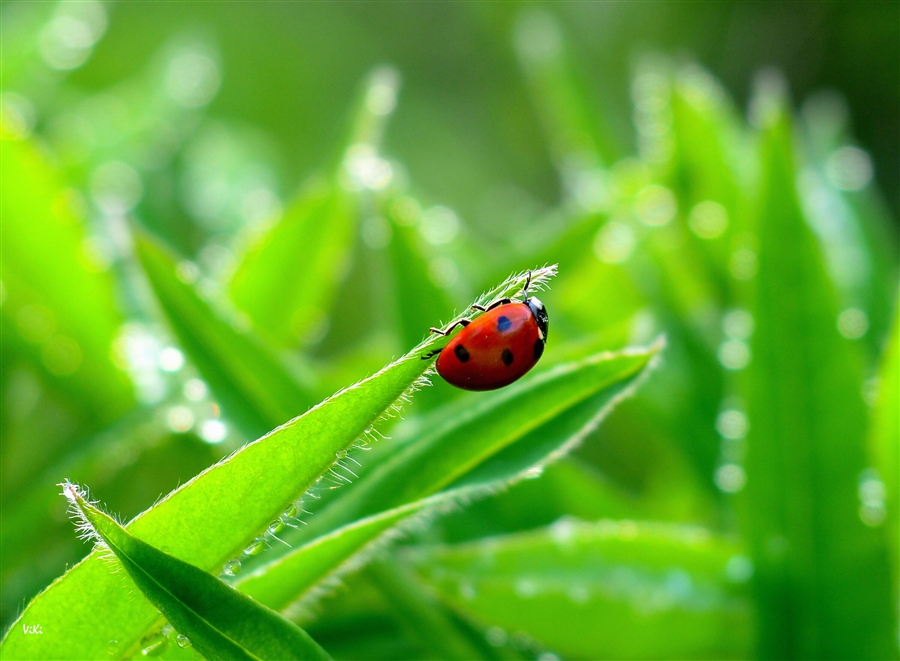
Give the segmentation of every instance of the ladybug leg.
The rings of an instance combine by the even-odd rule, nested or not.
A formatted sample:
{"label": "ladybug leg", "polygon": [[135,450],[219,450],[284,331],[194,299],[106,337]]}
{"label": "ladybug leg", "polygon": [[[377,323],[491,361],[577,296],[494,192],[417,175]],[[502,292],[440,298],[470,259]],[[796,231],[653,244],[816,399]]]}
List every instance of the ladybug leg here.
{"label": "ladybug leg", "polygon": [[477,304],[473,304],[470,309],[478,310],[483,312],[488,311],[497,307],[501,305],[507,304],[512,302],[510,298],[503,298],[495,301],[490,304],[486,307]]}
{"label": "ladybug leg", "polygon": [[421,359],[426,360],[431,358],[440,353],[443,349],[443,346],[442,348],[436,349],[422,356],[421,355]]}
{"label": "ladybug leg", "polygon": [[438,334],[446,336],[457,326],[465,327],[471,323],[469,319],[460,319],[452,324],[447,328],[443,330],[434,327],[430,328],[430,332],[434,334]]}

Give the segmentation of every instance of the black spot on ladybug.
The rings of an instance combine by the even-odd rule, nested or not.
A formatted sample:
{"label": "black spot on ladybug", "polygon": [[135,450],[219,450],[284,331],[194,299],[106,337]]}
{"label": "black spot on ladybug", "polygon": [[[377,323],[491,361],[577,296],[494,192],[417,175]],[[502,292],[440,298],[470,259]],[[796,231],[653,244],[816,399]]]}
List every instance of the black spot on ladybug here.
{"label": "black spot on ladybug", "polygon": [[455,347],[454,352],[457,358],[462,362],[466,362],[470,359],[470,354],[464,346],[460,344]]}
{"label": "black spot on ladybug", "polygon": [[511,327],[512,323],[508,317],[504,316],[500,316],[497,320],[497,330],[501,332],[505,332]]}
{"label": "black spot on ladybug", "polygon": [[514,357],[511,351],[507,348],[502,351],[501,358],[506,367],[512,364],[514,360]]}
{"label": "black spot on ladybug", "polygon": [[539,339],[535,342],[534,349],[534,359],[537,360],[542,356],[544,349],[545,344],[543,340]]}

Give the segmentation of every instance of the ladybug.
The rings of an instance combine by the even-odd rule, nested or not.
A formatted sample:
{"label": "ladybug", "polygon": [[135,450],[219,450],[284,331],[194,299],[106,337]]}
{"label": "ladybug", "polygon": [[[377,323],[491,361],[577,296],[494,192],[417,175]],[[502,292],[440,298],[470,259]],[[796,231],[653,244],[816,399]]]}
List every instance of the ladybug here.
{"label": "ladybug", "polygon": [[535,365],[543,353],[548,333],[548,315],[541,301],[533,296],[526,296],[531,280],[531,273],[529,270],[521,303],[504,297],[485,307],[473,304],[472,309],[483,311],[484,315],[472,321],[464,319],[455,322],[444,330],[431,327],[430,332],[447,336],[457,325],[464,328],[445,346],[422,357],[426,359],[438,354],[436,369],[439,375],[453,386],[470,391],[485,391],[501,388],[519,379]]}

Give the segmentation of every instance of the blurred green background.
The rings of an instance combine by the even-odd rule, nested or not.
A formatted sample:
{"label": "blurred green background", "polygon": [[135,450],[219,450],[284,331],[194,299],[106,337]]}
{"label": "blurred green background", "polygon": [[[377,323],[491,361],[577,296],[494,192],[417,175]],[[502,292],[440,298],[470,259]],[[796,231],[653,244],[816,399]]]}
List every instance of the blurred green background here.
{"label": "blurred green background", "polygon": [[[545,296],[553,326],[545,364],[668,335],[665,361],[645,387],[575,453],[542,476],[442,519],[409,540],[403,568],[501,659],[556,653],[563,658],[744,657],[779,658],[894,658],[897,654],[897,222],[900,200],[900,12],[893,2],[720,3],[594,3],[0,2],[2,159],[2,552],[0,618],[5,629],[30,599],[89,550],[74,535],[56,484],[65,478],[84,482],[126,520],[227,453],[409,350],[425,333],[513,271],[559,262],[561,273]],[[635,521],[701,527],[723,538],[719,572],[730,600],[723,614],[703,605],[704,567],[657,550],[638,559],[663,579],[664,598],[620,578],[616,551],[583,562],[582,571],[612,576],[607,600],[548,631],[541,614],[561,607],[512,589],[492,603],[462,598],[441,583],[448,574],[482,571],[465,563],[483,537],[543,532],[566,516],[627,527]],[[293,382],[263,420],[221,394],[228,373],[185,342],[178,325],[205,324],[160,306],[132,249],[135,231],[152,234],[177,254],[177,272],[237,335],[286,366]],[[304,625],[334,655],[346,658],[430,658],[436,653],[391,611],[385,585],[363,572]],[[417,395],[405,414],[412,422],[445,400],[466,396],[439,382]],[[697,588],[689,622],[666,617],[686,583]],[[514,558],[508,565],[510,585],[520,585]],[[606,617],[625,633],[619,639],[602,625]]]}

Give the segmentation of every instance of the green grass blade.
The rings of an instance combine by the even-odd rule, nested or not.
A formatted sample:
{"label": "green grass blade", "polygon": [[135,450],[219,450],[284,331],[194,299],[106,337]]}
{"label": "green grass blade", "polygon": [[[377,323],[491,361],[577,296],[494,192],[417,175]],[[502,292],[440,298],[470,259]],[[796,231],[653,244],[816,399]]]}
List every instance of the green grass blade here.
{"label": "green grass blade", "polygon": [[[338,393],[307,412],[252,443],[179,488],[125,526],[132,535],[206,571],[217,571],[225,562],[240,555],[250,542],[335,464],[336,457],[358,442],[361,436],[413,388],[431,364],[420,357],[444,339],[434,336],[378,373]],[[93,553],[31,602],[10,629],[0,648],[4,659],[34,659],[67,657],[85,659],[107,659],[128,653],[157,622],[158,613],[144,601],[130,599],[119,578],[112,578],[97,554]],[[479,302],[518,293],[526,280],[524,274],[512,277],[480,298]],[[25,636],[21,625],[39,623],[51,634],[40,636]],[[534,272],[539,283],[555,273],[554,266]],[[115,654],[109,655],[110,641],[117,641]]]}
{"label": "green grass blade", "polygon": [[64,486],[64,494],[72,504],[83,534],[100,539],[115,556],[144,595],[182,635],[187,636],[193,648],[209,660],[304,659],[329,659],[328,654],[300,628],[201,569],[163,552],[131,535],[113,519],[86,501],[78,487],[67,482]]}
{"label": "green grass blade", "polygon": [[870,419],[869,447],[872,464],[877,473],[861,479],[860,489],[863,511],[869,521],[876,525],[883,522],[892,560],[894,595],[894,604],[900,604],[900,525],[900,302],[898,302],[890,335],[882,357],[879,373],[879,392],[878,401]]}
{"label": "green grass blade", "polygon": [[313,403],[309,393],[285,367],[276,355],[250,334],[240,332],[217,315],[197,294],[192,287],[179,280],[176,274],[176,260],[160,244],[140,233],[135,240],[136,251],[158,300],[181,345],[220,401],[226,417],[236,422],[248,437],[255,438],[304,411]]}
{"label": "green grass blade", "polygon": [[276,226],[248,250],[230,285],[231,296],[236,306],[249,315],[258,332],[280,346],[293,346],[317,319],[324,315],[349,256],[356,220],[356,214],[352,198],[334,182],[328,182],[305,192],[289,205],[283,217]]}
{"label": "green grass blade", "polygon": [[248,314],[260,334],[281,346],[294,346],[328,311],[351,256],[359,213],[357,192],[374,185],[369,179],[376,168],[390,167],[375,154],[391,110],[383,106],[384,99],[395,99],[400,83],[398,72],[389,68],[378,68],[371,73],[365,86],[346,139],[346,152],[324,181],[311,182],[288,207],[279,222],[249,246],[230,284],[230,292],[235,305]]}
{"label": "green grass blade", "polygon": [[548,648],[564,658],[746,658],[751,650],[751,608],[738,587],[728,582],[729,569],[733,578],[743,578],[737,570],[746,561],[732,544],[697,526],[603,520],[591,524],[563,518],[549,528],[481,540],[472,543],[414,551],[409,555],[425,582],[433,586],[445,602],[468,619],[506,631],[523,632],[535,640],[538,647]]}
{"label": "green grass blade", "polygon": [[4,335],[14,335],[36,367],[74,400],[95,422],[108,423],[125,413],[134,402],[128,377],[111,362],[111,348],[122,321],[116,302],[111,274],[89,258],[88,237],[84,229],[83,201],[66,184],[40,151],[28,141],[0,140],[0,159],[4,168],[0,198],[3,256],[0,268],[3,290]]}
{"label": "green grass blade", "polygon": [[437,416],[448,421],[434,424],[434,431],[412,438],[357,482],[346,486],[343,493],[311,518],[310,525],[299,532],[310,542],[258,571],[241,583],[241,589],[278,610],[303,594],[365,546],[405,518],[438,502],[488,493],[538,471],[545,464],[563,456],[600,423],[618,401],[632,392],[659,349],[659,345],[649,349],[598,354],[578,362],[562,365],[535,378],[520,382],[475,404],[453,405]]}
{"label": "green grass blade", "polygon": [[861,376],[854,347],[837,333],[835,291],[827,276],[819,248],[800,210],[794,185],[791,133],[787,118],[778,113],[762,136],[762,177],[758,211],[759,265],[752,311],[756,325],[751,344],[752,360],[746,374],[746,397],[751,430],[747,438],[745,510],[755,570],[754,578],[760,628],[759,653],[762,658],[896,658],[897,652],[886,547],[878,531],[866,527],[859,516],[858,481],[865,466],[866,413],[861,396]]}

